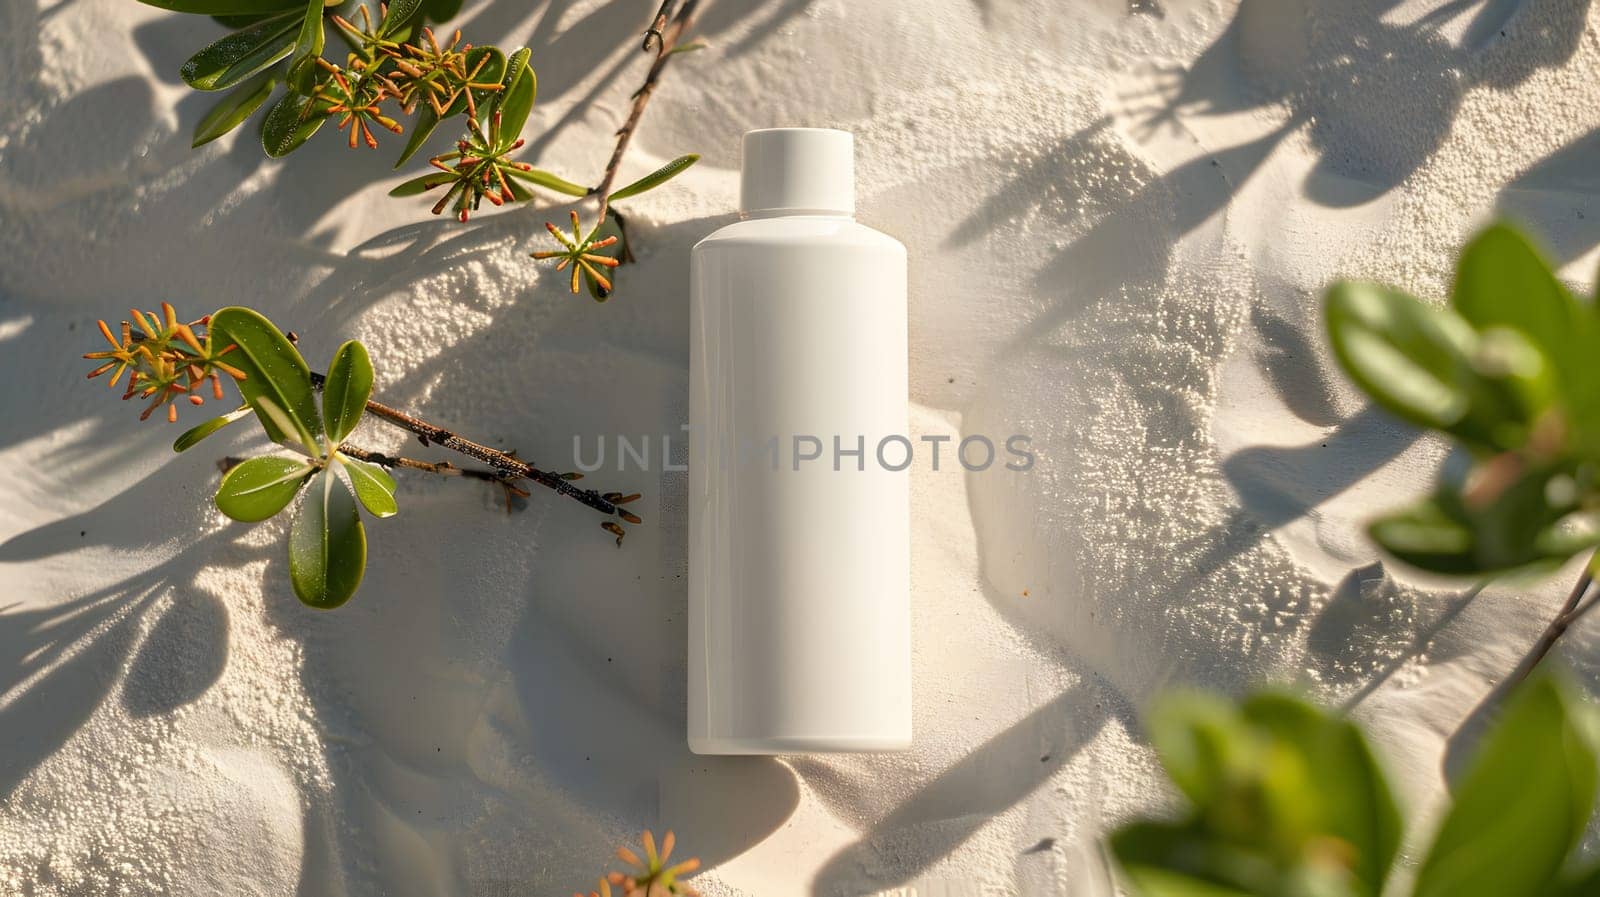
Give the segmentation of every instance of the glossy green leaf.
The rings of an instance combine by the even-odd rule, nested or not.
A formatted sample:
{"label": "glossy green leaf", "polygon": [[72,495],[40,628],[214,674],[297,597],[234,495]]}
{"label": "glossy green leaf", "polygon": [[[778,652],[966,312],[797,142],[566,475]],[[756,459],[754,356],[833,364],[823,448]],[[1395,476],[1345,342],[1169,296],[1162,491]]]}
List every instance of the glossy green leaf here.
{"label": "glossy green leaf", "polygon": [[511,200],[514,202],[525,202],[536,198],[534,193],[519,181],[515,179],[507,179],[506,185],[511,194]]}
{"label": "glossy green leaf", "polygon": [[298,11],[300,5],[299,0],[293,0],[293,2],[287,2],[283,10],[271,13],[219,15],[211,16],[212,20],[230,31],[238,30],[258,23],[286,11]]}
{"label": "glossy green leaf", "polygon": [[253,522],[270,518],[286,507],[316,469],[303,459],[268,456],[248,459],[231,468],[224,477],[215,495],[215,504],[225,514],[236,521]]}
{"label": "glossy green leaf", "polygon": [[250,405],[246,404],[235,410],[206,421],[186,431],[175,440],[173,447],[174,452],[184,452],[219,430],[251,413]]}
{"label": "glossy green leaf", "polygon": [[668,56],[691,53],[708,48],[709,44],[703,41],[696,41],[691,43],[678,46],[668,52]]}
{"label": "glossy green leaf", "polygon": [[583,197],[589,194],[589,189],[566,180],[549,172],[538,169],[526,170],[511,168],[506,173],[515,177],[546,188],[558,193],[578,197]]}
{"label": "glossy green leaf", "polygon": [[394,497],[396,483],[391,475],[378,465],[341,455],[340,459],[343,463],[357,497],[368,512],[379,518],[387,518],[397,513],[397,504]]}
{"label": "glossy green leaf", "polygon": [[207,91],[227,89],[243,82],[287,56],[293,50],[299,17],[292,12],[267,19],[229,34],[208,45],[187,60],[180,71],[182,79],[193,88]]}
{"label": "glossy green leaf", "polygon": [[388,195],[392,197],[407,197],[420,195],[428,190],[457,180],[456,176],[450,172],[435,171],[406,181],[390,190]]}
{"label": "glossy green leaf", "polygon": [[1579,844],[1593,808],[1596,786],[1596,748],[1588,715],[1591,711],[1546,677],[1529,682],[1514,695],[1486,737],[1474,761],[1455,792],[1455,800],[1421,866],[1414,892],[1417,897],[1542,897],[1551,893],[1570,852]]}
{"label": "glossy green leaf", "polygon": [[225,135],[249,118],[271,95],[277,83],[274,72],[265,72],[241,85],[217,102],[197,124],[191,146],[198,147]]}
{"label": "glossy green leaf", "polygon": [[330,470],[322,470],[314,479],[291,524],[289,544],[289,569],[294,591],[303,603],[319,609],[332,609],[341,606],[355,593],[363,576],[366,557],[366,540],[354,498],[348,485]]}
{"label": "glossy green leaf", "polygon": [[697,154],[688,154],[675,159],[653,172],[640,179],[612,192],[610,200],[619,201],[648,191],[672,179],[697,162],[701,157]]}
{"label": "glossy green leaf", "polygon": [[302,0],[139,0],[144,4],[163,9],[179,12],[218,16],[246,16],[270,14],[292,9],[297,10],[303,8]]}
{"label": "glossy green leaf", "polygon": [[288,73],[288,82],[294,90],[308,97],[315,92],[319,69],[317,62],[321,55],[324,45],[324,0],[308,0],[301,16]]}
{"label": "glossy green leaf", "polygon": [[392,0],[387,6],[384,36],[392,37],[408,27],[419,14],[422,8],[422,0]]}
{"label": "glossy green leaf", "polygon": [[437,23],[449,21],[458,14],[462,5],[462,0],[424,0],[424,7],[427,18]]}
{"label": "glossy green leaf", "polygon": [[274,158],[282,157],[300,146],[318,130],[328,117],[315,108],[317,102],[288,90],[270,109],[262,122],[261,139],[263,148],[267,155]]}
{"label": "glossy green leaf", "polygon": [[528,63],[531,51],[525,47],[514,52],[508,61],[503,90],[498,106],[501,116],[498,151],[507,151],[517,140],[534,105],[537,89],[536,75]]}
{"label": "glossy green leaf", "polygon": [[366,404],[370,396],[374,375],[368,354],[362,344],[354,340],[343,343],[336,351],[323,386],[323,420],[329,440],[333,445],[339,444],[352,432],[364,413]]}
{"label": "glossy green leaf", "polygon": [[439,123],[439,118],[430,105],[424,102],[419,104],[418,111],[410,127],[410,135],[393,167],[398,169],[412,158],[436,128]]}
{"label": "glossy green leaf", "polygon": [[[323,431],[311,383],[309,367],[294,346],[271,322],[254,310],[241,307],[229,307],[218,311],[210,318],[210,332],[218,345],[235,344],[238,348],[226,356],[229,363],[245,372],[247,378],[236,382],[242,396],[257,412],[257,417],[270,438],[282,444],[294,439],[306,445],[308,451],[316,451],[317,441]],[[262,398],[268,399],[286,417],[289,427],[280,426],[262,406]]]}

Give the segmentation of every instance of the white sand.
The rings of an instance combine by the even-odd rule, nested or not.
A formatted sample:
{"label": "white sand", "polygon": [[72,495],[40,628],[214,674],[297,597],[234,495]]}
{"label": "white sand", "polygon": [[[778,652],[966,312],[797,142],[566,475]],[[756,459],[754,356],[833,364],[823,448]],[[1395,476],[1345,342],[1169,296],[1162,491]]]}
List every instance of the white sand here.
{"label": "white sand", "polygon": [[[30,895],[532,895],[582,887],[631,830],[668,827],[711,867],[698,881],[711,894],[1112,894],[1100,832],[1168,800],[1134,720],[1151,693],[1180,682],[1236,690],[1267,680],[1299,683],[1370,723],[1411,807],[1435,802],[1452,733],[1534,639],[1561,583],[1467,591],[1386,570],[1359,532],[1360,521],[1423,487],[1443,449],[1367,411],[1329,364],[1317,319],[1320,287],[1338,273],[1367,274],[1440,295],[1460,238],[1499,207],[1531,221],[1578,285],[1590,286],[1599,240],[1600,15],[1571,0],[1453,4],[1295,0],[1006,3],[999,0],[717,0],[702,19],[715,48],[678,61],[648,114],[629,171],[696,149],[706,160],[674,185],[635,203],[640,261],[605,307],[572,297],[525,255],[555,207],[487,214],[462,227],[385,198],[393,150],[353,154],[325,135],[284,163],[266,163],[248,136],[190,152],[187,135],[208,103],[175,81],[178,63],[216,29],[121,0],[5,0],[0,13],[0,343],[8,382],[0,429],[0,823],[0,893]],[[209,505],[218,455],[260,447],[246,427],[179,458],[166,449],[176,429],[146,423],[82,377],[94,319],[170,298],[188,313],[244,302],[299,332],[314,364],[352,335],[373,350],[383,398],[555,467],[570,465],[572,433],[674,433],[686,413],[686,252],[735,202],[738,133],[771,124],[837,125],[857,132],[863,219],[904,239],[913,254],[912,387],[919,433],[1030,432],[1041,461],[1030,475],[915,472],[916,750],[898,756],[696,759],[683,746],[684,479],[678,474],[596,474],[601,486],[644,491],[646,521],[617,552],[587,510],[541,495],[509,517],[477,486],[402,475],[400,516],[369,524],[372,560],[359,597],[332,615],[299,607],[286,583],[282,525],[227,524]],[[541,86],[530,155],[581,181],[599,165],[643,62],[630,54],[646,3],[470,3],[465,28],[475,40],[532,45]],[[1596,677],[1594,628],[1575,632],[1559,655]],[[400,434],[372,428],[363,442],[400,449]]]}

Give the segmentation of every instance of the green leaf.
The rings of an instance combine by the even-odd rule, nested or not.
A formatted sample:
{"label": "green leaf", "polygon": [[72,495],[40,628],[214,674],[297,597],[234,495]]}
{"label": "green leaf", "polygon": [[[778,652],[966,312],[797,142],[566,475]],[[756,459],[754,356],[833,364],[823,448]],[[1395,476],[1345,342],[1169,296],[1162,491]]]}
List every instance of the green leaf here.
{"label": "green leaf", "polygon": [[175,440],[173,447],[174,452],[184,452],[215,432],[251,413],[250,405],[246,404],[233,411],[206,421],[186,431]]}
{"label": "green leaf", "polygon": [[1192,824],[1141,822],[1126,826],[1109,837],[1110,847],[1134,893],[1143,897],[1251,897],[1255,892],[1230,886],[1222,882],[1238,879],[1242,868],[1248,878],[1252,859],[1211,838],[1200,828]]}
{"label": "green leaf", "polygon": [[321,609],[334,609],[348,601],[358,588],[364,572],[366,556],[366,538],[350,488],[329,469],[317,474],[291,525],[289,544],[290,575],[295,593],[304,604]]}
{"label": "green leaf", "polygon": [[298,17],[294,13],[288,13],[267,19],[229,34],[210,44],[189,58],[180,71],[183,81],[196,89],[209,91],[226,89],[237,85],[287,56],[293,50]]}
{"label": "green leaf", "polygon": [[1354,726],[1294,697],[1264,694],[1236,706],[1220,698],[1202,694],[1178,694],[1161,699],[1148,721],[1151,740],[1170,778],[1192,805],[1189,813],[1175,822],[1145,822],[1122,829],[1112,839],[1113,850],[1138,892],[1148,895],[1231,893],[1279,895],[1291,894],[1378,897],[1398,848],[1402,825],[1388,785],[1362,735]]}
{"label": "green leaf", "polygon": [[411,126],[411,134],[393,167],[397,169],[406,163],[423,145],[439,123],[439,118],[430,105],[423,101],[419,106],[416,117]]}
{"label": "green leaf", "polygon": [[264,72],[252,80],[238,87],[215,104],[197,124],[191,146],[195,148],[221,137],[241,124],[263,104],[273,91],[277,82],[274,72]]}
{"label": "green leaf", "polygon": [[1470,399],[1457,383],[1477,340],[1471,328],[1453,312],[1436,310],[1407,295],[1376,284],[1341,280],[1327,292],[1326,315],[1333,351],[1347,374],[1370,396],[1392,413],[1424,428],[1451,429],[1466,416]]}
{"label": "green leaf", "polygon": [[578,197],[583,197],[589,194],[589,189],[566,180],[549,172],[538,169],[524,170],[516,168],[507,168],[506,173],[512,176],[563,194]]}
{"label": "green leaf", "polygon": [[308,0],[302,15],[298,35],[294,44],[294,55],[289,67],[288,82],[294,90],[308,97],[315,92],[319,68],[317,64],[324,46],[324,0]]}
{"label": "green leaf", "polygon": [[422,8],[422,0],[394,0],[387,4],[387,17],[383,36],[391,37],[397,34],[402,30],[409,27]]}
{"label": "green leaf", "polygon": [[[1420,569],[1448,575],[1472,575],[1557,566],[1577,552],[1600,543],[1600,530],[1574,511],[1572,503],[1552,504],[1552,495],[1565,491],[1582,493],[1590,484],[1583,469],[1570,465],[1560,465],[1519,472],[1499,473],[1499,467],[1482,467],[1472,475],[1478,491],[1470,501],[1453,483],[1442,483],[1431,497],[1374,521],[1369,530],[1374,540],[1393,556]],[[1495,494],[1487,494],[1489,477],[1508,476]],[[1564,490],[1555,484],[1570,480],[1570,487]]]}
{"label": "green leaf", "polygon": [[506,186],[510,192],[512,202],[525,202],[536,198],[534,193],[516,179],[507,179]]}
{"label": "green leaf", "polygon": [[1505,326],[1520,332],[1552,359],[1563,377],[1577,378],[1572,386],[1595,381],[1593,360],[1583,356],[1578,337],[1588,326],[1589,315],[1556,278],[1550,268],[1523,236],[1503,224],[1488,228],[1463,247],[1452,292],[1452,306],[1479,331],[1494,326]]}
{"label": "green leaf", "polygon": [[[294,346],[271,322],[254,310],[241,307],[228,307],[215,312],[210,321],[210,332],[218,345],[234,344],[239,348],[227,355],[228,362],[246,373],[246,378],[236,382],[242,395],[256,411],[258,419],[270,438],[281,444],[295,439],[303,443],[309,452],[317,453],[317,439],[323,431],[311,383],[309,367]],[[262,406],[262,399],[267,399],[280,410],[291,427],[282,427]]]}
{"label": "green leaf", "polygon": [[1529,340],[1550,361],[1578,441],[1591,453],[1600,453],[1600,368],[1593,361],[1600,349],[1600,318],[1593,307],[1579,302],[1556,277],[1550,266],[1519,232],[1500,223],[1479,234],[1461,252],[1451,302],[1464,318],[1480,329],[1503,327],[1514,330]]}
{"label": "green leaf", "polygon": [[394,496],[396,482],[388,472],[379,466],[344,455],[340,456],[356,495],[362,505],[376,517],[387,518],[397,513],[397,506]]}
{"label": "green leaf", "polygon": [[159,8],[178,12],[219,16],[241,15],[245,16],[270,14],[292,9],[299,9],[302,5],[301,0],[139,0],[144,4]]}
{"label": "green leaf", "polygon": [[1560,887],[1555,897],[1594,897],[1600,893],[1600,865],[1593,865],[1580,874],[1573,876]]}
{"label": "green leaf", "polygon": [[1326,315],[1333,352],[1345,371],[1377,404],[1401,418],[1422,427],[1443,430],[1479,452],[1498,452],[1522,447],[1536,419],[1549,404],[1552,391],[1549,370],[1537,348],[1512,329],[1498,328],[1480,335],[1455,310],[1432,307],[1404,293],[1366,282],[1342,281],[1328,291]]}
{"label": "green leaf", "polygon": [[1488,732],[1476,758],[1457,789],[1455,799],[1420,869],[1414,892],[1417,897],[1542,897],[1551,893],[1570,852],[1579,844],[1592,811],[1596,787],[1596,752],[1591,724],[1582,716],[1590,712],[1548,677],[1526,683],[1511,699],[1498,722]]}
{"label": "green leaf", "polygon": [[430,189],[457,180],[456,174],[447,172],[435,171],[406,181],[390,190],[388,195],[392,197],[407,197],[420,195]]}
{"label": "green leaf", "polygon": [[673,160],[655,171],[620,189],[612,192],[609,198],[613,201],[619,201],[648,191],[670,180],[697,162],[701,157],[697,154],[687,154]]}
{"label": "green leaf", "polygon": [[262,123],[261,140],[264,151],[270,157],[279,158],[298,148],[318,130],[326,120],[327,116],[313,108],[315,101],[310,98],[300,96],[291,90],[285,93],[269,110]]}
{"label": "green leaf", "polygon": [[1459,504],[1436,496],[1418,502],[1403,510],[1384,515],[1369,526],[1369,535],[1386,551],[1405,562],[1420,569],[1447,574],[1462,575],[1479,572],[1471,528],[1446,509]]}
{"label": "green leaf", "polygon": [[428,18],[435,22],[444,22],[453,18],[458,14],[462,4],[462,0],[424,0],[424,7]]}
{"label": "green leaf", "polygon": [[537,81],[534,71],[528,64],[531,51],[527,48],[521,48],[510,57],[499,104],[501,119],[497,151],[506,152],[516,142],[534,105],[537,89]]}
{"label": "green leaf", "polygon": [[352,432],[364,413],[373,383],[373,369],[367,352],[362,344],[352,340],[341,345],[336,352],[323,385],[323,418],[330,443],[336,446]]}
{"label": "green leaf", "polygon": [[1360,730],[1349,721],[1331,716],[1296,698],[1268,693],[1249,698],[1241,707],[1245,718],[1269,733],[1271,737],[1298,753],[1312,775],[1313,786],[1305,794],[1320,837],[1331,836],[1354,851],[1349,861],[1357,894],[1378,897],[1399,848],[1404,825],[1383,773]]}
{"label": "green leaf", "polygon": [[288,505],[308,478],[317,470],[302,459],[267,456],[248,459],[231,468],[224,477],[215,495],[215,504],[225,514],[236,521],[255,522],[272,517]]}

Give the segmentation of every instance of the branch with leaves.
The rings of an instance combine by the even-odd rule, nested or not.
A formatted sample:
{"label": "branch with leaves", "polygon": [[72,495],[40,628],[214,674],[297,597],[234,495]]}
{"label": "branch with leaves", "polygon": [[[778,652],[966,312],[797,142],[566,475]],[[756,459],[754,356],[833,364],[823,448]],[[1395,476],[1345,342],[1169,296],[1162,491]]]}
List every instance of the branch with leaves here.
{"label": "branch with leaves", "polygon": [[1484,737],[1408,888],[1397,887],[1396,867],[1405,826],[1386,776],[1358,726],[1293,697],[1268,692],[1235,704],[1210,694],[1172,695],[1160,702],[1145,724],[1167,774],[1187,805],[1173,820],[1134,822],[1111,835],[1110,848],[1137,897],[1459,897],[1590,897],[1600,892],[1600,865],[1583,863],[1580,847],[1595,806],[1600,728],[1595,709],[1554,679],[1540,677],[1523,684]]}
{"label": "branch with leaves", "polygon": [[[1464,476],[1444,476],[1427,499],[1374,521],[1369,534],[1391,555],[1415,567],[1439,574],[1481,576],[1517,571],[1549,571],[1600,545],[1600,349],[1600,307],[1572,295],[1529,242],[1512,228],[1499,224],[1481,233],[1462,250],[1448,307],[1437,307],[1383,285],[1356,281],[1337,282],[1327,293],[1326,318],[1334,354],[1347,374],[1377,404],[1405,421],[1449,437],[1472,461]],[[1576,587],[1536,645],[1531,660],[1536,663],[1571,625],[1600,602],[1592,583],[1598,561],[1592,556]]]}
{"label": "branch with leaves", "polygon": [[[84,356],[101,362],[88,377],[108,375],[111,387],[125,382],[123,398],[144,400],[143,420],[164,409],[168,421],[177,421],[179,401],[198,406],[224,397],[223,379],[235,384],[244,402],[239,408],[189,429],[174,442],[174,450],[182,453],[231,423],[253,414],[270,441],[295,453],[231,461],[214,497],[218,509],[233,520],[255,522],[276,516],[302,495],[289,528],[289,570],[294,592],[308,606],[338,608],[356,592],[365,569],[366,536],[356,505],[380,520],[397,513],[396,483],[388,470],[398,468],[491,481],[505,490],[509,508],[512,495],[529,496],[518,483],[529,480],[607,516],[601,525],[621,545],[627,525],[642,521],[624,506],[641,496],[576,488],[580,474],[551,472],[371,399],[375,371],[362,344],[350,340],[339,347],[325,375],[311,371],[292,339],[251,308],[228,307],[193,322],[180,321],[173,306],[164,302],[160,314],[134,309],[118,335],[104,320],[98,326],[111,348]],[[424,445],[434,444],[489,465],[487,471],[378,453],[347,441],[364,414],[415,434]]]}
{"label": "branch with leaves", "polygon": [[[409,180],[390,191],[392,196],[408,198],[444,188],[431,210],[467,221],[486,199],[493,207],[532,200],[537,188],[567,198],[599,197],[600,212],[590,233],[576,235],[584,254],[604,259],[574,265],[574,294],[580,269],[597,301],[610,297],[613,279],[599,273],[630,260],[623,220],[608,204],[658,187],[697,162],[699,155],[683,155],[631,184],[612,190],[626,147],[669,56],[694,47],[676,46],[692,17],[694,0],[675,13],[598,187],[585,187],[513,156],[526,142],[521,136],[536,98],[537,82],[527,47],[508,53],[496,47],[464,44],[459,29],[445,41],[427,24],[446,21],[459,11],[460,0],[398,0],[372,9],[357,0],[142,0],[165,9],[211,16],[234,30],[195,53],[180,69],[184,81],[197,90],[227,93],[198,123],[192,144],[197,147],[231,132],[276,96],[261,120],[260,141],[266,155],[280,158],[299,148],[330,120],[347,135],[349,147],[378,148],[378,133],[409,134],[394,167],[410,161],[441,123],[461,115],[466,128],[453,149],[428,159],[435,171]],[[326,33],[330,28],[347,50],[342,61],[324,56]]]}

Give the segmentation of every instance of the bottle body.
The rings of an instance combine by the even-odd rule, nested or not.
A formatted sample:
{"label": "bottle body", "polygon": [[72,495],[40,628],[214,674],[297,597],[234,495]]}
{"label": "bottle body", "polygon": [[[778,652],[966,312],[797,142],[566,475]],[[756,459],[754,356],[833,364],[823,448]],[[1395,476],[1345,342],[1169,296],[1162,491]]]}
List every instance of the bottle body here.
{"label": "bottle body", "polygon": [[908,413],[906,258],[901,244],[842,215],[782,214],[730,224],[694,247],[691,265],[691,330],[689,518],[689,742],[696,753],[779,753],[903,749],[911,740],[908,443]]}

